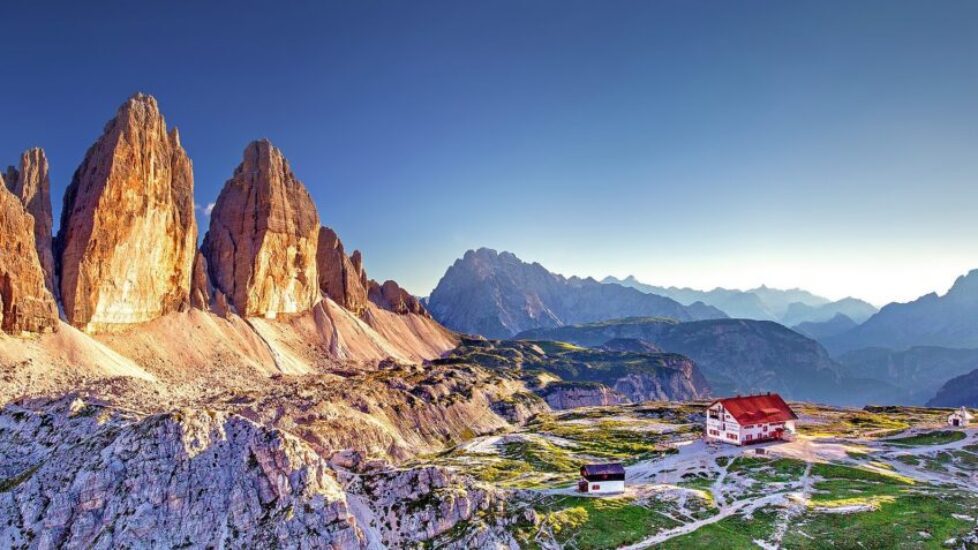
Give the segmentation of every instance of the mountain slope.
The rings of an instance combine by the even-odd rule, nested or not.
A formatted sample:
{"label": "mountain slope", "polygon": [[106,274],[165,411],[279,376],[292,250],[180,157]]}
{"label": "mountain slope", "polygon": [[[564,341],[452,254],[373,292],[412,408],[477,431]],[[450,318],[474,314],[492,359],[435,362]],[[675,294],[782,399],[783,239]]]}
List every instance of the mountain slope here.
{"label": "mountain slope", "polygon": [[449,268],[429,297],[427,304],[433,317],[449,328],[463,332],[497,338],[509,337],[523,330],[541,327],[552,327],[629,316],[660,316],[683,320],[726,317],[721,311],[702,304],[684,306],[673,300],[617,285],[605,285],[591,279],[567,278],[550,272],[538,263],[528,264],[511,253],[482,248],[468,251]]}
{"label": "mountain slope", "polygon": [[822,321],[807,321],[791,327],[794,330],[810,338],[817,340],[837,335],[852,329],[857,326],[857,323],[847,316],[841,313],[828,320]]}
{"label": "mountain slope", "polygon": [[443,358],[431,362],[436,365],[468,363],[499,371],[522,379],[528,387],[544,398],[553,408],[614,404],[625,402],[662,401],[680,401],[700,399],[711,394],[707,382],[694,363],[682,355],[657,352],[612,351],[605,349],[583,348],[562,343],[463,339],[462,344]]}
{"label": "mountain slope", "polygon": [[915,346],[936,346],[954,348],[978,348],[978,291],[978,269],[958,278],[949,291],[942,297],[933,292],[908,303],[895,303],[887,305],[878,313],[861,325],[837,336],[825,339],[824,343],[829,350],[836,354],[865,347],[885,347],[900,350]]}
{"label": "mountain slope", "polygon": [[843,365],[843,373],[853,377],[874,379],[884,381],[898,388],[901,392],[893,394],[887,403],[902,405],[922,405],[935,395],[941,387],[949,380],[978,368],[978,350],[964,349],[953,349],[930,346],[916,346],[904,351],[897,351],[885,348],[865,348],[846,353],[836,358],[837,362]]}
{"label": "mountain slope", "polygon": [[978,368],[968,373],[954,378],[946,383],[939,389],[934,397],[927,402],[927,406],[934,407],[958,407],[962,406],[974,408],[978,408]]}
{"label": "mountain slope", "polygon": [[667,319],[634,318],[605,322],[527,331],[516,335],[518,339],[563,341],[585,346],[599,346],[613,338],[635,338],[645,340],[668,352],[678,353],[693,359],[717,395],[768,391],[778,391],[790,399],[823,401],[830,403],[864,403],[860,396],[864,382],[853,380],[843,381],[838,366],[818,343],[773,322],[735,319],[709,320],[679,323]]}

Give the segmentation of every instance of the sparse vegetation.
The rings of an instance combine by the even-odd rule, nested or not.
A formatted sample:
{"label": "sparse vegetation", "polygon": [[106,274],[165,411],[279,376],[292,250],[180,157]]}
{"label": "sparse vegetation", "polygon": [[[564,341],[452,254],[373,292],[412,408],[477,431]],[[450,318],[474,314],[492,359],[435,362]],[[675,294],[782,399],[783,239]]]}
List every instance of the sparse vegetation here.
{"label": "sparse vegetation", "polygon": [[933,431],[902,438],[892,439],[888,439],[884,442],[894,445],[909,446],[939,445],[956,442],[964,439],[966,436],[964,432],[946,430],[944,431]]}

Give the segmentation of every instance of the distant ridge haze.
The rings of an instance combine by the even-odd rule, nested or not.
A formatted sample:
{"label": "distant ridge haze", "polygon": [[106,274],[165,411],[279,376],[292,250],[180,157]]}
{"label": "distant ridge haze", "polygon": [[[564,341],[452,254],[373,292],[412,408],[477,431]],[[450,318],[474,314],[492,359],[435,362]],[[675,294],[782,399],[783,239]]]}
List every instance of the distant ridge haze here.
{"label": "distant ridge haze", "polygon": [[803,323],[817,323],[829,321],[841,313],[857,323],[862,323],[878,311],[876,307],[862,300],[848,297],[836,302],[803,289],[795,288],[783,290],[762,285],[745,291],[720,287],[707,291],[675,286],[666,287],[647,284],[630,275],[622,280],[608,275],[601,283],[628,286],[646,293],[669,297],[683,304],[702,302],[722,310],[730,317],[776,321],[787,326],[793,326]]}

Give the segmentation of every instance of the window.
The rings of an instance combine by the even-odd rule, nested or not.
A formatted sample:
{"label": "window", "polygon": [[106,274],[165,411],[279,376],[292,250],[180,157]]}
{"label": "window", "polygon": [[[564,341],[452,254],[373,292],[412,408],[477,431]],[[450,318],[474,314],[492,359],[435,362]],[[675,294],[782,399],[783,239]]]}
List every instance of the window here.
{"label": "window", "polygon": [[600,490],[600,485],[598,484],[593,484],[591,487],[592,490]]}

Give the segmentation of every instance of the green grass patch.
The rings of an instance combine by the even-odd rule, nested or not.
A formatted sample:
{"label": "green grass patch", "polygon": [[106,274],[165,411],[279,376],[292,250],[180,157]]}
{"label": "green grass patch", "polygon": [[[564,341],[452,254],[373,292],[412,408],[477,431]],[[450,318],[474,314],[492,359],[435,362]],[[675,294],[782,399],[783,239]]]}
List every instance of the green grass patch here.
{"label": "green grass patch", "polygon": [[661,514],[653,508],[639,505],[626,498],[559,497],[542,511],[544,524],[551,529],[557,542],[563,546],[598,550],[615,548],[637,542],[661,530],[677,526],[677,522]]}
{"label": "green grass patch", "polygon": [[715,523],[706,525],[689,534],[671,539],[655,548],[666,550],[685,550],[693,548],[715,548],[727,550],[755,550],[759,547],[752,542],[756,540],[765,540],[772,536],[777,518],[777,509],[771,507],[757,510],[749,517],[739,515],[726,518]]}
{"label": "green grass patch", "polygon": [[[912,548],[933,549],[944,548],[944,541],[953,538],[959,538],[972,530],[973,522],[954,518],[953,514],[971,514],[978,503],[975,498],[944,494],[936,495],[908,493],[881,503],[879,510],[849,514],[811,513],[794,523],[787,532],[783,541],[783,547],[803,549],[842,548]],[[929,537],[920,536],[920,532],[927,533]]]}
{"label": "green grass patch", "polygon": [[965,432],[945,430],[946,431],[936,431],[919,434],[912,436],[901,438],[884,440],[884,442],[890,444],[904,446],[922,446],[946,444],[956,442],[965,439],[966,436]]}

